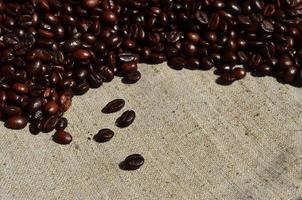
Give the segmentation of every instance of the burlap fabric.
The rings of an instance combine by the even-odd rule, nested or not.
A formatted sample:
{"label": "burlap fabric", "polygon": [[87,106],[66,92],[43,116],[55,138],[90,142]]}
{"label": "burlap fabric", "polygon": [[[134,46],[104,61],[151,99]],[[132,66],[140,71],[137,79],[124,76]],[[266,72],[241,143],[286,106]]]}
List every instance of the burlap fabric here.
{"label": "burlap fabric", "polygon": [[[143,65],[141,69],[143,77],[139,83],[131,86],[120,83],[120,79],[116,78],[113,82],[74,100],[72,109],[66,113],[70,123],[68,130],[75,136],[72,144],[63,147],[51,141],[51,134],[31,135],[28,130],[12,131],[0,127],[0,199],[80,199],[206,199],[232,200],[243,199],[272,199],[299,200],[302,196],[302,96],[301,89],[279,84],[272,78],[254,78],[250,76],[228,87],[217,85],[212,72],[184,71],[179,72],[170,69],[163,65],[151,66]],[[126,98],[126,109],[134,109],[138,116],[133,125],[125,129],[119,129],[114,126],[114,121],[122,112],[109,115],[102,114],[101,109],[106,103],[115,98]],[[118,163],[131,153],[141,153],[145,158],[145,165],[133,172],[119,170]],[[110,127],[117,133],[109,143],[99,144],[90,139],[100,128]]]}

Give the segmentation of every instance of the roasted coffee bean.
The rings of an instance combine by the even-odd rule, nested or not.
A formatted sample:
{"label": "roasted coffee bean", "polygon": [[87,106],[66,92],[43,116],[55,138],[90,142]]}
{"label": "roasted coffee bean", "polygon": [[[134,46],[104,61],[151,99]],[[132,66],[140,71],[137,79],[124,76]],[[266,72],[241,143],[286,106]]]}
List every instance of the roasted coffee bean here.
{"label": "roasted coffee bean", "polygon": [[141,79],[141,73],[138,71],[133,71],[135,72],[131,72],[125,75],[122,81],[123,81],[123,83],[129,84],[133,84],[137,82]]}
{"label": "roasted coffee bean", "polygon": [[127,156],[123,162],[122,165],[123,163],[123,168],[126,170],[135,170],[141,167],[144,163],[144,161],[145,161],[143,156],[139,154],[134,154]]}
{"label": "roasted coffee bean", "polygon": [[21,115],[22,113],[22,109],[20,107],[16,106],[4,106],[3,111],[4,109],[5,114],[9,116],[14,116]]}
{"label": "roasted coffee bean", "polygon": [[180,57],[174,57],[170,59],[169,58],[168,65],[177,70],[181,70],[183,68],[187,65],[187,61],[184,58]]}
{"label": "roasted coffee bean", "polygon": [[61,117],[63,118],[60,118],[55,127],[55,129],[59,131],[62,130],[66,129],[66,128],[68,125],[68,121],[65,117]]}
{"label": "roasted coffee bean", "polygon": [[238,79],[243,79],[246,75],[246,70],[243,68],[236,67],[236,69],[235,67],[232,71],[232,75],[236,78],[234,79],[240,80]]}
{"label": "roasted coffee bean", "polygon": [[22,94],[27,94],[29,91],[28,87],[24,84],[20,83],[16,83],[12,86],[15,91],[16,92]]}
{"label": "roasted coffee bean", "polygon": [[43,107],[43,110],[46,114],[51,115],[53,115],[57,113],[59,109],[59,107],[57,103],[53,101],[51,101],[47,102]]}
{"label": "roasted coffee bean", "polygon": [[127,127],[132,124],[135,119],[136,115],[134,111],[132,110],[127,110],[129,111],[126,111],[116,120],[116,124],[118,127],[123,128]]}
{"label": "roasted coffee bean", "polygon": [[227,73],[225,73],[221,75],[218,80],[218,83],[224,85],[229,85],[233,83],[236,79],[234,76],[234,75]]}
{"label": "roasted coffee bean", "polygon": [[116,99],[112,101],[107,104],[102,110],[103,113],[113,113],[118,111],[122,109],[125,105],[125,100],[121,99]]}
{"label": "roasted coffee bean", "polygon": [[111,140],[114,135],[114,132],[110,129],[102,129],[94,136],[94,140],[98,142],[106,142],[110,140]]}
{"label": "roasted coffee bean", "polygon": [[122,72],[126,74],[132,72],[137,71],[137,63],[135,62],[130,62],[126,63],[123,63],[121,66],[121,68]]}
{"label": "roasted coffee bean", "polygon": [[73,54],[73,55],[76,59],[81,60],[89,59],[91,56],[90,52],[84,49],[80,49],[76,50]]}
{"label": "roasted coffee bean", "polygon": [[59,119],[58,120],[58,116],[54,115],[51,116],[42,120],[41,125],[42,131],[46,133],[50,132],[54,130],[57,124]]}
{"label": "roasted coffee bean", "polygon": [[26,127],[27,123],[27,121],[25,117],[21,116],[11,116],[13,117],[9,117],[5,123],[5,126],[10,129],[22,129]]}
{"label": "roasted coffee bean", "polygon": [[255,70],[256,75],[261,76],[266,76],[270,74],[271,72],[271,68],[270,66],[265,64],[260,64],[262,65],[257,66]]}
{"label": "roasted coffee bean", "polygon": [[53,141],[59,144],[63,144],[64,145],[68,144],[72,141],[72,137],[71,134],[65,131],[61,130],[57,131],[53,136]]}
{"label": "roasted coffee bean", "polygon": [[107,23],[113,25],[114,25],[118,22],[118,18],[115,14],[115,13],[109,10],[104,10],[106,11],[103,11],[101,16],[102,20],[103,20]]}

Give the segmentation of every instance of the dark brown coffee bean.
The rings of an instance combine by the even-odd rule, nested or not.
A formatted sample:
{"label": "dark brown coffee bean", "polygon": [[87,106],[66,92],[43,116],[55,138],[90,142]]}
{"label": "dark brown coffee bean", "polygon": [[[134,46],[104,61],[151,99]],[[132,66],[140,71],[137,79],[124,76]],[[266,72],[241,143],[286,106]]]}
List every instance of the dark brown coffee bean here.
{"label": "dark brown coffee bean", "polygon": [[103,10],[101,17],[106,23],[114,25],[115,24],[119,21],[118,20],[117,16],[113,12],[109,10],[105,10],[104,12]]}
{"label": "dark brown coffee bean", "polygon": [[21,116],[11,116],[13,117],[9,117],[5,123],[5,126],[10,129],[22,129],[26,127],[27,123],[27,121],[25,117]]}
{"label": "dark brown coffee bean", "polygon": [[53,115],[57,113],[59,109],[59,107],[57,103],[52,101],[47,102],[43,107],[43,110],[46,114],[51,115]]}
{"label": "dark brown coffee bean", "polygon": [[133,71],[135,72],[131,72],[125,75],[122,81],[123,81],[123,83],[129,84],[133,84],[137,82],[141,79],[141,73],[138,71]]}
{"label": "dark brown coffee bean", "polygon": [[16,83],[12,86],[15,91],[20,94],[27,94],[29,90],[27,86],[24,84],[20,83]]}
{"label": "dark brown coffee bean", "polygon": [[42,131],[46,133],[50,132],[54,130],[57,124],[59,119],[58,116],[53,115],[53,116],[48,117],[50,118],[43,119],[41,123],[42,123],[41,125]]}
{"label": "dark brown coffee bean", "polygon": [[20,107],[14,106],[5,106],[3,109],[6,115],[10,116],[14,116],[21,115],[22,113],[22,109]]}
{"label": "dark brown coffee bean", "polygon": [[164,62],[166,60],[166,56],[163,54],[158,53],[154,53],[150,55],[148,59],[148,61],[149,61],[153,64],[158,64]]}
{"label": "dark brown coffee bean", "polygon": [[110,129],[102,129],[94,136],[94,140],[98,142],[106,142],[110,140],[111,140],[114,135],[114,132]]}
{"label": "dark brown coffee bean", "polygon": [[226,73],[224,74],[223,74],[219,77],[217,81],[218,81],[219,84],[225,85],[229,85],[233,83],[236,79],[232,74]]}
{"label": "dark brown coffee bean", "polygon": [[71,95],[67,93],[63,93],[60,97],[58,102],[59,106],[62,110],[66,112],[70,107],[72,103],[72,97]]}
{"label": "dark brown coffee bean", "polygon": [[122,72],[126,74],[132,72],[137,71],[137,63],[135,62],[131,62],[127,63],[123,63],[121,66],[121,68]]}
{"label": "dark brown coffee bean", "polygon": [[61,117],[63,118],[60,118],[55,127],[56,130],[58,131],[66,129],[66,128],[68,125],[68,121],[65,117]]}
{"label": "dark brown coffee bean", "polygon": [[74,88],[74,93],[77,95],[82,95],[88,92],[88,91],[90,87],[88,83],[84,82],[78,85]]}
{"label": "dark brown coffee bean", "polygon": [[103,113],[113,113],[118,111],[122,109],[125,105],[125,100],[121,99],[116,99],[112,101],[107,104],[102,110]]}
{"label": "dark brown coffee bean", "polygon": [[270,33],[274,32],[274,27],[272,23],[266,20],[264,20],[261,24],[261,28],[266,32]]}
{"label": "dark brown coffee bean", "polygon": [[129,111],[126,111],[116,120],[116,124],[118,127],[123,128],[127,127],[132,124],[135,119],[136,115],[134,111],[132,110],[127,110]]}
{"label": "dark brown coffee bean", "polygon": [[262,65],[257,66],[255,70],[256,75],[259,76],[265,76],[270,75],[271,71],[271,67],[270,66],[265,64],[260,64]]}
{"label": "dark brown coffee bean", "polygon": [[232,71],[232,74],[235,78],[237,80],[243,79],[246,75],[246,70],[243,68],[236,67],[236,69],[235,67]]}
{"label": "dark brown coffee bean", "polygon": [[76,50],[73,54],[73,56],[77,59],[82,60],[89,59],[91,56],[90,52],[84,49],[80,49]]}
{"label": "dark brown coffee bean", "polygon": [[68,144],[72,141],[72,137],[71,134],[65,131],[61,130],[57,131],[53,136],[53,141],[59,144],[63,144],[64,145]]}
{"label": "dark brown coffee bean", "polygon": [[180,57],[174,57],[170,59],[169,58],[168,65],[170,66],[174,69],[179,70],[183,69],[187,64],[187,62],[184,58]]}
{"label": "dark brown coffee bean", "polygon": [[82,2],[81,0],[82,4],[85,8],[89,8],[89,9],[97,7],[100,2],[99,0],[82,0]]}
{"label": "dark brown coffee bean", "polygon": [[125,166],[123,166],[125,170],[135,170],[139,168],[143,165],[145,160],[144,159],[142,155],[138,154],[134,154],[127,156],[123,162],[122,164]]}

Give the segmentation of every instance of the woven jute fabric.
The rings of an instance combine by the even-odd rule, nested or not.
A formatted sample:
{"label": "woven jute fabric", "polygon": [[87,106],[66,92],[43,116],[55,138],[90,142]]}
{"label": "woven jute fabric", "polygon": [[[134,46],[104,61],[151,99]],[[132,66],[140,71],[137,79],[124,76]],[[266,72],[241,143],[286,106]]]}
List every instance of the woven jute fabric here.
{"label": "woven jute fabric", "polygon": [[[255,78],[248,75],[246,79],[236,82],[230,86],[221,86],[215,83],[216,76],[211,72],[190,71],[186,70],[175,71],[163,64],[154,66],[142,65],[140,68],[143,75],[141,81],[133,85],[126,85],[118,78],[98,89],[89,91],[86,95],[74,98],[73,105],[66,115],[70,122],[68,129],[73,135],[74,139],[70,145],[62,146],[51,141],[51,134],[30,135],[29,130],[13,131],[0,127],[0,199],[64,199],[68,200],[113,199],[188,199],[209,200],[213,199],[240,200],[256,199],[273,200],[302,200],[302,94],[301,89],[279,83],[271,77]],[[133,153],[141,153],[145,158],[145,164],[137,171],[124,171],[119,168],[119,164],[124,158]],[[135,121],[129,128],[121,129],[114,126],[116,118],[126,109],[134,109],[138,115]],[[126,99],[126,106],[121,112],[110,114],[101,114],[101,108],[107,103],[116,98]],[[112,128],[116,134],[111,141],[101,144],[89,139],[102,128]]]}

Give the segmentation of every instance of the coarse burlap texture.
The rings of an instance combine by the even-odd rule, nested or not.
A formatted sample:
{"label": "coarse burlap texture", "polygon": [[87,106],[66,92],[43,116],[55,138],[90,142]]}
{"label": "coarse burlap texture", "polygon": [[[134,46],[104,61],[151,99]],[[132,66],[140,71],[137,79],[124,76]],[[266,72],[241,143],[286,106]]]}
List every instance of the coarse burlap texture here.
{"label": "coarse burlap texture", "polygon": [[[215,84],[216,76],[211,72],[190,71],[186,70],[174,71],[164,64],[155,66],[145,65],[140,66],[143,76],[137,84],[131,85],[122,84],[119,78],[96,90],[91,90],[85,95],[74,99],[72,108],[65,114],[70,121],[68,130],[73,134],[74,140],[70,145],[62,146],[51,141],[51,134],[31,135],[28,130],[13,131],[0,127],[0,199],[66,199],[70,200],[103,199],[219,199],[233,200],[242,199],[271,199],[301,200],[302,194],[302,96],[301,89],[279,83],[273,78],[255,78],[248,75],[246,79],[227,87]],[[133,108],[138,115],[135,121],[129,128],[121,129],[114,126],[115,119],[122,113],[106,114],[101,113],[101,108],[108,102],[116,98],[123,98],[127,101],[124,110]],[[124,171],[119,168],[119,164],[127,155],[140,152],[145,158],[145,163],[138,171]],[[89,140],[100,128],[112,128],[115,132],[115,136],[110,142],[101,144]]]}

